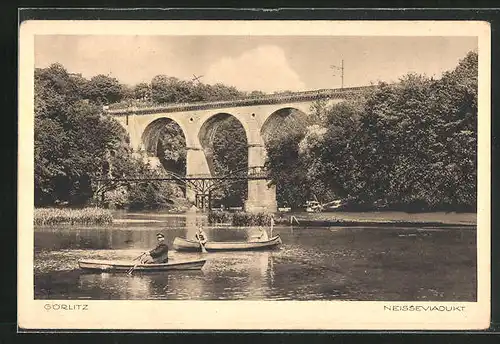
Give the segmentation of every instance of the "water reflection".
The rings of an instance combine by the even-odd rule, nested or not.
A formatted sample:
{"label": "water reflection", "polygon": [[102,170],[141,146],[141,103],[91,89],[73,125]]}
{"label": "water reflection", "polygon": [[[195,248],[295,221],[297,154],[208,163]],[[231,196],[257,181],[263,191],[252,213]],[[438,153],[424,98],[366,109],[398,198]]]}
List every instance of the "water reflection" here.
{"label": "water reflection", "polygon": [[227,262],[221,259],[215,259],[201,272],[183,272],[179,271],[167,273],[163,272],[131,275],[114,273],[81,273],[78,277],[78,286],[80,293],[106,299],[181,299],[185,300],[198,299],[261,299],[267,295],[270,288],[265,257],[259,257],[259,261],[265,266],[255,266],[252,261],[247,265],[230,258],[233,264],[226,276],[222,277],[219,272],[225,268]]}
{"label": "water reflection", "polygon": [[[303,228],[275,227],[272,233],[281,235],[284,244],[278,249],[265,251],[217,252],[205,254],[198,252],[185,253],[171,250],[174,237],[191,237],[201,222],[209,238],[214,241],[245,241],[257,228],[240,228],[207,226],[197,213],[178,218],[158,214],[159,222],[139,223],[140,216],[132,214],[133,223],[91,228],[80,227],[35,228],[35,298],[148,299],[219,300],[381,300],[436,300],[473,301],[476,297],[476,232],[470,229],[378,228]],[[78,269],[77,259],[129,259],[156,245],[155,235],[159,230],[165,234],[171,261],[204,258],[208,259],[202,271],[179,271],[151,273],[117,274],[84,273]]]}
{"label": "water reflection", "polygon": [[[43,227],[37,228],[35,238],[35,250],[54,250],[77,249],[148,249],[156,246],[156,232],[162,232],[166,237],[167,246],[171,247],[175,237],[180,237],[195,240],[195,235],[199,225],[203,225],[203,229],[210,241],[245,241],[259,233],[260,227],[253,227],[243,228],[208,226],[195,217],[187,222],[194,224],[186,227],[172,227],[162,226],[155,224],[146,228],[137,225],[131,226],[85,227]],[[271,236],[269,230],[264,228],[270,238]]]}
{"label": "water reflection", "polygon": [[78,284],[80,289],[87,294],[97,294],[109,299],[147,299],[154,295],[159,296],[165,295],[168,288],[168,274],[164,274],[155,280],[154,276],[134,275],[130,276],[126,274],[96,273],[79,274]]}
{"label": "water reflection", "polygon": [[269,252],[261,252],[255,257],[254,264],[250,265],[253,267],[249,271],[250,283],[248,287],[253,293],[251,294],[252,298],[258,298],[256,299],[264,298],[269,291],[272,287],[271,281],[268,277],[273,274],[270,271],[271,265],[269,262],[273,260]]}

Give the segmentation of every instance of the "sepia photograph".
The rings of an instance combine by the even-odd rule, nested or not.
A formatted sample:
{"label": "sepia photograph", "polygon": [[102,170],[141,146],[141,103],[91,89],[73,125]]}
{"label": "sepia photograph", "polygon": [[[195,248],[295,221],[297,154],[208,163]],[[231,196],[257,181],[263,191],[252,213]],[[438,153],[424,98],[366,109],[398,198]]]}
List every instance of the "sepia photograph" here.
{"label": "sepia photograph", "polygon": [[19,141],[19,311],[26,328],[276,328],[354,329],[376,328],[480,328],[489,326],[489,177],[489,78],[489,25],[478,22],[372,22],[161,22],[149,25],[139,22],[31,22],[21,25]]}

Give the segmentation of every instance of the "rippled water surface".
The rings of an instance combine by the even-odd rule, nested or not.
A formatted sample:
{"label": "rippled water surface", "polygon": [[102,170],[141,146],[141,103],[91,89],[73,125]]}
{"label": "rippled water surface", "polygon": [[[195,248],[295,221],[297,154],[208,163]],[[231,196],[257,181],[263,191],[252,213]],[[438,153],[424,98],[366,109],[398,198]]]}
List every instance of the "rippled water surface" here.
{"label": "rippled water surface", "polygon": [[[126,214],[109,227],[51,227],[35,229],[35,298],[40,299],[107,299],[258,300],[364,300],[423,301],[427,300],[462,301],[476,301],[476,230],[469,228],[350,228],[342,227],[320,228],[274,227],[273,234],[279,233],[283,241],[282,247],[274,250],[262,251],[199,253],[180,253],[171,249],[174,237],[193,237],[197,222],[206,220],[194,215],[151,214]],[[142,252],[155,246],[155,233],[162,231],[170,248],[169,256],[171,261],[205,257],[207,262],[201,271],[178,271],[147,273],[135,273],[131,276],[121,273],[87,273],[78,268],[78,259],[133,259]],[[211,241],[244,241],[254,228],[204,227]]]}

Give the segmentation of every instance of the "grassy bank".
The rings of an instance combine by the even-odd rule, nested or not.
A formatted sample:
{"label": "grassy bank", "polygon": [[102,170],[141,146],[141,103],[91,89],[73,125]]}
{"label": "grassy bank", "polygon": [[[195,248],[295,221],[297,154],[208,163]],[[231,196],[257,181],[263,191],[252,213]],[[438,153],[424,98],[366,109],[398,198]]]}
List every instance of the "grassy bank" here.
{"label": "grassy bank", "polygon": [[276,224],[303,227],[324,227],[347,226],[359,226],[364,227],[369,226],[382,227],[476,227],[476,222],[471,220],[467,221],[463,218],[459,219],[448,218],[444,216],[440,219],[435,217],[421,216],[414,216],[406,218],[399,218],[396,216],[371,216],[368,212],[367,216],[357,216],[355,215],[347,216],[343,214],[338,217],[327,214],[316,214],[313,216],[302,216],[298,215],[284,216],[279,216],[275,221]]}
{"label": "grassy bank", "polygon": [[[410,227],[476,227],[476,222],[463,216],[458,217],[441,214],[443,216],[430,216],[426,214],[386,213],[366,213],[338,214],[330,213],[300,214],[292,215],[279,214],[275,215],[275,225],[292,226],[311,228],[316,227],[334,227],[338,226],[345,227]],[[208,218],[208,222],[214,225],[221,224],[225,224],[233,226],[270,226],[270,214],[264,213],[254,213],[217,211],[209,213]]]}
{"label": "grassy bank", "polygon": [[108,210],[97,208],[69,209],[65,208],[41,208],[35,209],[34,216],[34,225],[57,225],[61,224],[78,225],[98,225],[111,224],[113,220],[112,213]]}

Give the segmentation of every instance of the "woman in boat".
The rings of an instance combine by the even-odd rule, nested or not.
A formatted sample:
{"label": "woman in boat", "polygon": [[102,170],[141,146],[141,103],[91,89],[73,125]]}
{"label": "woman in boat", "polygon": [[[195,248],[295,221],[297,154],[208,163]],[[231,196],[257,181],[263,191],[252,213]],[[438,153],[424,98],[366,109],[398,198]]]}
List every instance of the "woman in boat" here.
{"label": "woman in boat", "polygon": [[201,226],[198,229],[198,230],[195,235],[196,240],[202,244],[203,245],[208,241],[206,233],[203,230]]}
{"label": "woman in boat", "polygon": [[168,247],[164,241],[164,235],[161,233],[157,233],[156,238],[157,236],[158,244],[154,249],[150,251],[145,253],[141,260],[141,264],[159,264],[168,262]]}
{"label": "woman in boat", "polygon": [[248,241],[251,242],[261,242],[268,241],[269,239],[267,233],[267,231],[263,229],[265,228],[259,226],[258,233],[252,235]]}

